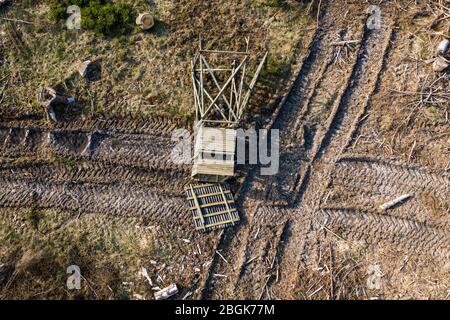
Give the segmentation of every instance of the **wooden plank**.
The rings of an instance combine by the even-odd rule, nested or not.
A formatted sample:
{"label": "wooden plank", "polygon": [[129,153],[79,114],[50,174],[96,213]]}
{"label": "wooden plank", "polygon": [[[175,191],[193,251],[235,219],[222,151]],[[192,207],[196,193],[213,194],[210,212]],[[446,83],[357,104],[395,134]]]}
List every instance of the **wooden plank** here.
{"label": "wooden plank", "polygon": [[259,77],[259,75],[263,67],[268,55],[267,51],[259,66],[258,67],[257,71],[256,71],[248,90],[246,95],[243,101],[241,106],[239,106],[239,110],[238,114],[239,120],[242,115],[246,107],[250,97],[257,82]]}
{"label": "wooden plank", "polygon": [[[237,120],[236,115],[232,109],[232,105],[231,104],[227,98],[225,94],[222,96],[229,109],[230,112],[232,113],[236,120]],[[217,79],[212,71],[209,72],[209,73],[213,80],[213,81],[218,89],[221,90],[221,88]],[[211,69],[209,65],[203,56],[201,56],[201,59],[203,59],[203,62],[209,70]],[[234,73],[234,67],[232,73],[233,75]],[[230,121],[232,120],[228,118],[227,120]],[[234,77],[233,78],[234,80]]]}
{"label": "wooden plank", "polygon": [[[232,222],[227,220],[227,221],[212,223],[214,224],[208,224],[207,227],[210,228],[222,225],[225,227],[226,224],[231,224]],[[239,219],[235,218],[234,217],[233,222],[239,222]]]}
{"label": "wooden plank", "polygon": [[[207,218],[219,215],[226,213],[232,213],[236,212],[237,214],[237,210],[235,209],[227,210],[229,209],[225,210],[224,210],[217,212],[206,214],[203,215],[204,218]],[[194,217],[194,219],[201,219],[198,217]],[[229,219],[237,219],[233,217],[232,217]]]}
{"label": "wooden plank", "polygon": [[224,228],[233,225],[240,221],[240,218],[234,203],[232,192],[228,186],[223,186],[220,184],[203,184],[191,185],[186,190],[188,201],[196,230],[201,230],[205,231],[220,228]]}
{"label": "wooden plank", "polygon": [[[222,188],[220,184],[219,183],[219,187],[222,194],[223,199],[228,211],[230,218],[232,218],[229,205],[228,204],[228,200],[224,193]],[[234,226],[234,221],[233,224]]]}
{"label": "wooden plank", "polygon": [[248,57],[246,56],[241,63],[235,70],[232,74],[231,76],[223,86],[219,93],[217,95],[214,100],[208,107],[204,113],[204,115],[206,115],[216,102],[217,102],[233,79],[241,68],[241,67],[247,63],[247,61]]}
{"label": "wooden plank", "polygon": [[[210,101],[214,103],[214,107],[219,111],[224,119],[227,119],[225,115],[220,108],[214,101],[213,99],[209,94],[205,88],[204,90],[204,88],[196,78],[194,78],[197,83],[203,88],[202,93],[205,93],[209,99]],[[205,114],[204,115],[202,110],[202,119]]]}
{"label": "wooden plank", "polygon": [[[220,195],[222,194],[222,191],[220,191],[218,192],[206,194],[200,194],[196,196],[198,198],[196,199],[203,198],[211,196]],[[223,193],[228,194],[232,193],[231,192],[230,190],[226,190],[224,191],[223,192]],[[188,197],[187,200],[193,200],[193,197]]]}
{"label": "wooden plank", "polygon": [[203,218],[201,209],[197,199],[193,188],[191,184],[191,191],[194,198],[195,199],[193,199],[198,213],[201,218],[202,226],[203,226],[203,230],[206,230],[205,225],[205,223],[204,218]]}
{"label": "wooden plank", "polygon": [[[203,209],[204,208],[206,208],[219,205],[226,205],[222,202],[214,202],[216,203],[211,203],[200,205],[198,206]],[[229,200],[229,203],[234,203],[234,200]],[[189,209],[193,210],[197,208],[196,207],[192,207]],[[196,204],[197,205],[198,201]],[[195,201],[197,201],[196,199]]]}
{"label": "wooden plank", "polygon": [[191,185],[191,187],[193,187],[195,189],[199,188],[208,187],[216,186],[216,184],[203,184],[201,185]]}

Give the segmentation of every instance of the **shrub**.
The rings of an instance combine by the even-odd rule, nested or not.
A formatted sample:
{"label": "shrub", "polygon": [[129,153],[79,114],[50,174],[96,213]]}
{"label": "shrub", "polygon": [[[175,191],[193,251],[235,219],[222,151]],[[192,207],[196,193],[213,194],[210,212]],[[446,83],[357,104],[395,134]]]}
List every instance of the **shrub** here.
{"label": "shrub", "polygon": [[119,34],[125,34],[131,29],[132,23],[132,17],[133,13],[131,7],[125,4],[115,4],[107,0],[54,0],[50,6],[50,8],[48,16],[51,21],[56,22],[67,17],[66,11],[68,6],[73,5],[79,6],[81,10],[81,27],[84,29],[92,30],[97,33],[106,35]]}

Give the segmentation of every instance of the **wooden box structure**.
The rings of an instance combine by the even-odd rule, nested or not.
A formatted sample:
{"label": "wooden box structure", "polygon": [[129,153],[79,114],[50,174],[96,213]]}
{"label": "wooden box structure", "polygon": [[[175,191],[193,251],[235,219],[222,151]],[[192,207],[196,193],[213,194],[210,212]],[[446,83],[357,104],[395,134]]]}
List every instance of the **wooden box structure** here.
{"label": "wooden box structure", "polygon": [[236,223],[240,220],[230,188],[225,184],[204,184],[200,185],[190,185],[186,190],[187,198],[193,217],[196,230],[207,231],[234,225]]}
{"label": "wooden box structure", "polygon": [[192,170],[192,176],[195,180],[211,182],[222,182],[230,176],[234,175],[236,140],[236,131],[232,129],[204,127],[199,127],[197,132],[194,150],[194,164]]}

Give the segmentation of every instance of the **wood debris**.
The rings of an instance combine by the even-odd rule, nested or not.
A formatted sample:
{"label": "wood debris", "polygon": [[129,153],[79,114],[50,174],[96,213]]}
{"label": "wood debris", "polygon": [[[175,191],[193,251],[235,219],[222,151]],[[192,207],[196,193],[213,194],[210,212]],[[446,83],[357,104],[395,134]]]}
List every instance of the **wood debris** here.
{"label": "wood debris", "polygon": [[437,48],[437,54],[442,56],[446,56],[449,50],[449,47],[450,43],[448,39],[443,39],[439,44]]}
{"label": "wood debris", "polygon": [[147,269],[144,267],[142,267],[140,272],[140,276],[141,275],[147,279],[151,287],[152,285],[153,287],[153,283],[150,276],[149,275]]}
{"label": "wood debris", "polygon": [[169,298],[174,295],[178,294],[178,289],[176,285],[177,284],[171,284],[171,285],[159,291],[154,294],[156,300],[165,300]]}
{"label": "wood debris", "polygon": [[436,72],[442,72],[450,66],[450,61],[441,56],[439,56],[434,60],[433,65],[433,70]]}
{"label": "wood debris", "polygon": [[384,211],[385,210],[389,209],[397,205],[398,204],[403,202],[408,199],[413,195],[409,194],[405,194],[391,201],[385,203],[380,206],[380,209]]}

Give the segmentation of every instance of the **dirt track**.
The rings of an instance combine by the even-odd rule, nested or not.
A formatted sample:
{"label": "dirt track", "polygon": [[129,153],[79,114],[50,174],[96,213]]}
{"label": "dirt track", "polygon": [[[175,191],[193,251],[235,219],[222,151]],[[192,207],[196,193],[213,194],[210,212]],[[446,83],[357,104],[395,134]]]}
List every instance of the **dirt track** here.
{"label": "dirt track", "polygon": [[[240,186],[237,202],[243,222],[238,227],[209,234],[205,255],[212,258],[192,287],[195,291],[193,297],[208,299],[238,298],[259,299],[286,299],[303,297],[299,292],[304,286],[304,270],[318,268],[323,262],[323,247],[338,248],[332,240],[361,241],[369,245],[394,246],[409,255],[414,254],[444,266],[450,257],[449,237],[450,175],[445,168],[431,168],[396,157],[381,157],[376,154],[357,154],[354,149],[355,142],[373,105],[373,98],[380,91],[400,32],[395,10],[383,4],[384,22],[380,30],[368,30],[363,6],[353,3],[345,13],[337,1],[324,1],[319,22],[321,27],[310,35],[310,43],[298,67],[299,73],[279,112],[269,121],[269,128],[281,129],[280,172],[274,177],[259,176],[257,168],[252,168]],[[122,120],[66,122],[52,127],[42,120],[6,119],[0,122],[0,153],[3,158],[27,157],[32,160],[18,163],[4,162],[0,164],[0,205],[4,207],[24,207],[55,208],[78,213],[97,213],[114,216],[132,216],[145,217],[149,223],[174,223],[187,231],[193,228],[183,196],[183,188],[189,181],[189,166],[173,165],[169,156],[174,146],[170,136],[172,130],[183,124],[165,119]],[[378,206],[404,194],[412,194],[411,200],[387,212],[380,211]],[[72,167],[65,164],[56,165],[45,160],[49,154],[83,162]],[[330,43],[345,40],[358,40],[345,54]],[[193,235],[201,244],[203,235]],[[338,295],[332,289],[328,299]]]}
{"label": "dirt track", "polygon": [[[381,192],[385,200],[402,192],[430,191],[448,204],[449,190],[448,174],[441,172],[437,174],[428,173],[423,168],[407,169],[387,163],[383,168],[376,167],[383,164],[382,159],[371,166],[372,172],[354,172],[342,170],[343,162],[340,155],[348,146],[361,119],[367,112],[372,95],[377,89],[393,44],[396,38],[395,22],[387,18],[381,30],[367,30],[363,22],[352,31],[360,41],[357,48],[342,67],[332,61],[333,54],[327,45],[332,41],[332,35],[345,35],[349,31],[339,23],[346,24],[339,14],[338,4],[328,3],[322,17],[322,30],[316,33],[312,41],[310,52],[306,57],[300,70],[300,75],[285,103],[283,111],[274,123],[274,128],[282,128],[282,147],[280,173],[272,179],[256,178],[250,179],[247,193],[240,195],[243,202],[242,209],[247,223],[224,235],[218,248],[225,257],[234,261],[229,264],[217,257],[211,266],[210,275],[204,286],[203,298],[236,297],[236,291],[239,298],[295,298],[302,281],[300,269],[317,264],[316,258],[323,240],[323,228],[336,229],[344,223],[344,237],[375,241],[381,238],[388,238],[412,251],[422,248],[425,255],[438,255],[445,262],[448,258],[448,208],[442,212],[442,218],[445,222],[442,229],[429,229],[420,225],[415,221],[404,220],[361,212],[349,217],[347,210],[331,210],[326,225],[317,225],[316,221],[325,212],[320,208],[328,201],[330,181],[338,183],[336,176],[344,176],[352,187],[366,183],[371,185],[373,194]],[[268,208],[264,207],[268,201],[292,209]],[[217,273],[228,275],[227,279],[217,279],[211,276]],[[328,113],[328,118],[323,118],[323,112]],[[414,210],[422,209],[415,205]],[[291,168],[300,168],[297,172]]]}

